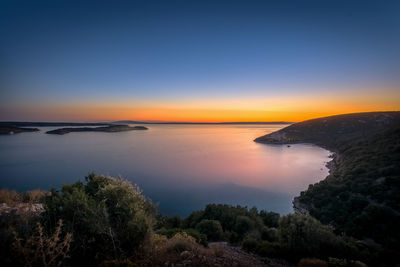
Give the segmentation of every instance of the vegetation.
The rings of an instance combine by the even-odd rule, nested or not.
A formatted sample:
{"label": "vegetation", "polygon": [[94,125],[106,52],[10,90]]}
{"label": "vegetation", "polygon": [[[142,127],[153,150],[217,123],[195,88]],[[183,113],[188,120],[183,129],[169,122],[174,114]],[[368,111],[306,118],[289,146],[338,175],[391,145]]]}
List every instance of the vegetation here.
{"label": "vegetation", "polygon": [[16,237],[14,242],[12,245],[16,255],[20,256],[19,261],[26,266],[61,266],[64,262],[66,258],[68,258],[72,237],[71,233],[67,233],[64,237],[61,237],[62,229],[62,220],[59,221],[55,231],[51,236],[46,236],[42,226],[39,222],[37,225],[37,231],[23,243],[22,239]]}
{"label": "vegetation", "polygon": [[329,164],[331,171],[329,176],[321,182],[312,185],[295,200],[298,206],[323,223],[334,226],[336,234],[345,234],[365,241],[372,245],[380,248],[379,252],[386,262],[397,262],[398,251],[400,251],[400,233],[398,229],[400,222],[400,112],[379,112],[375,113],[366,113],[342,115],[312,120],[292,125],[275,133],[255,139],[260,142],[275,143],[308,142],[317,144],[335,152],[333,159]]}
{"label": "vegetation", "polygon": [[366,139],[400,124],[400,111],[394,111],[392,112],[379,112],[359,113],[345,114],[308,120],[291,125],[280,130],[255,139],[255,142],[280,144],[295,143],[302,143],[306,142],[316,144],[335,152],[363,139]]}
{"label": "vegetation", "polygon": [[[250,262],[256,265],[261,261],[244,252],[239,252],[221,243],[208,243],[212,241],[226,241],[263,257],[285,259],[296,263],[302,258],[318,258],[322,261],[329,262],[330,258],[345,262],[366,261],[370,263],[378,260],[374,248],[360,241],[335,234],[333,227],[324,225],[312,217],[299,214],[290,214],[282,217],[276,213],[238,206],[210,204],[204,210],[196,211],[186,218],[175,217],[164,217],[157,213],[156,207],[143,195],[138,187],[122,179],[92,174],[88,174],[86,181],[63,186],[60,191],[52,190],[46,193],[35,194],[29,193],[20,194],[12,191],[2,190],[0,196],[13,206],[24,200],[34,205],[38,202],[43,203],[44,211],[35,213],[2,213],[0,217],[1,254],[0,262],[2,266],[129,266],[163,266],[169,262],[189,262],[194,266],[212,266],[217,263],[223,266],[238,264],[244,266]],[[29,199],[22,196],[36,196]]]}
{"label": "vegetation", "polygon": [[46,196],[47,192],[42,190],[32,190],[22,193],[18,193],[14,190],[0,189],[0,203],[5,203],[11,205],[12,205],[16,203],[39,203]]}
{"label": "vegetation", "polygon": [[45,211],[43,215],[44,225],[51,227],[61,218],[65,225],[65,231],[73,233],[73,241],[71,245],[72,259],[86,259],[92,263],[94,259],[99,262],[108,259],[118,259],[125,258],[145,243],[150,238],[155,220],[155,208],[148,199],[144,197],[138,187],[133,185],[129,182],[120,178],[116,179],[109,177],[90,174],[86,179],[86,184],[78,182],[74,184],[63,186],[61,192],[52,191],[46,198],[44,202]]}

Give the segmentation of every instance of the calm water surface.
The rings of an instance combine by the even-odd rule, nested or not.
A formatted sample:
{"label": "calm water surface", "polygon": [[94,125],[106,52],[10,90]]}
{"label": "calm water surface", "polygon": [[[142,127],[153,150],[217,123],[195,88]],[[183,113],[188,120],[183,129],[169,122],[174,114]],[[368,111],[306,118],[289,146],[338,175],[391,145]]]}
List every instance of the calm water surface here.
{"label": "calm water surface", "polygon": [[186,215],[194,210],[203,208],[206,203],[219,203],[247,205],[278,212],[284,214],[292,211],[292,198],[307,188],[309,184],[322,179],[329,173],[324,164],[329,160],[330,152],[316,146],[304,144],[297,144],[290,147],[278,145],[266,145],[253,142],[254,138],[279,129],[285,125],[146,125],[150,130],[113,133],[71,133],[61,136],[44,134],[55,127],[41,127],[41,132],[15,134],[11,136],[0,136],[0,186],[22,191],[38,188],[47,189],[80,180],[91,171],[102,174],[119,175],[139,185],[143,190],[155,203],[159,203],[159,210],[168,215],[175,214]]}

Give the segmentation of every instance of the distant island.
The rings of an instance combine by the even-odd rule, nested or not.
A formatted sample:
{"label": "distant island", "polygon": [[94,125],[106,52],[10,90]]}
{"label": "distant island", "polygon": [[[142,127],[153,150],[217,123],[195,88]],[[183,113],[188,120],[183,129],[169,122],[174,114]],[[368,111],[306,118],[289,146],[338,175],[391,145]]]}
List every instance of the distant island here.
{"label": "distant island", "polygon": [[10,121],[1,121],[0,123],[0,127],[11,127],[9,126],[16,127],[52,127],[73,126],[105,126],[112,125],[112,123],[101,123],[85,122],[81,123],[75,122],[30,122]]}
{"label": "distant island", "polygon": [[70,128],[62,128],[49,131],[45,132],[48,134],[52,134],[63,135],[72,132],[120,132],[124,131],[141,130],[146,130],[149,128],[142,126],[136,126],[132,127],[127,125],[108,125],[110,126],[100,127],[90,127]]}
{"label": "distant island", "polygon": [[32,132],[39,131],[39,129],[35,128],[26,128],[11,126],[4,126],[0,125],[0,134],[4,135],[5,134],[10,135],[8,134],[13,134],[25,132]]}
{"label": "distant island", "polygon": [[337,234],[345,234],[365,241],[377,247],[382,248],[382,252],[388,255],[395,255],[400,249],[400,233],[397,228],[400,223],[400,206],[399,202],[400,188],[400,111],[392,112],[376,112],[347,114],[314,119],[294,124],[280,130],[255,139],[256,143],[276,144],[312,143],[334,152],[332,159],[327,165],[331,173],[322,181],[309,186],[309,188],[294,199],[294,209],[298,212],[311,215],[325,224],[329,224],[335,227]]}

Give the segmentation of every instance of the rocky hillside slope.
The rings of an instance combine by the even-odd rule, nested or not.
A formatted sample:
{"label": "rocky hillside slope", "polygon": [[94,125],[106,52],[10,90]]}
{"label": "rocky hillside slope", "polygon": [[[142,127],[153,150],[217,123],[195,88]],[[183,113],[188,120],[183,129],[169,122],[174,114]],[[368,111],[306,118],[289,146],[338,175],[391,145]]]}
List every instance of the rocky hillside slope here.
{"label": "rocky hillside slope", "polygon": [[377,245],[390,257],[396,255],[396,251],[400,251],[400,233],[397,228],[400,223],[400,112],[373,112],[341,115],[315,119],[302,122],[289,126],[276,132],[256,139],[255,142],[260,142],[277,144],[306,142],[316,144],[335,152],[334,160],[328,165],[331,169],[330,175],[320,182],[310,186],[295,199],[296,206],[307,212],[325,224],[332,224],[336,229],[337,233],[344,233]]}

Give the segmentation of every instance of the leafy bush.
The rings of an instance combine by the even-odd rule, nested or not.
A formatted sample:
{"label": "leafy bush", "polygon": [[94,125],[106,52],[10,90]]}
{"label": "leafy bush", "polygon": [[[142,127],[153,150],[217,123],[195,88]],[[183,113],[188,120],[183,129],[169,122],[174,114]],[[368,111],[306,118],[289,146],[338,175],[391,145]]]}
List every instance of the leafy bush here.
{"label": "leafy bush", "polygon": [[154,221],[155,207],[141,193],[140,189],[126,180],[99,175],[91,174],[86,177],[86,184],[80,182],[70,185],[65,185],[60,192],[52,190],[50,195],[45,198],[45,207],[44,222],[49,226],[53,225],[55,220],[62,219],[65,224],[65,229],[73,234],[74,238],[72,245],[75,258],[97,259],[100,261],[108,259],[125,257],[131,254],[132,250],[142,245],[146,238],[152,230]]}
{"label": "leafy bush", "polygon": [[278,242],[260,241],[257,246],[255,252],[256,253],[261,256],[266,257],[270,257],[277,258],[284,257],[284,250]]}
{"label": "leafy bush", "polygon": [[175,234],[184,232],[185,233],[191,236],[196,239],[196,242],[206,247],[207,247],[208,243],[207,241],[207,237],[205,234],[201,234],[200,232],[195,229],[190,228],[188,229],[173,228],[169,229],[162,228],[162,229],[157,230],[157,234],[164,235],[168,237],[169,238],[173,237]]}
{"label": "leafy bush", "polygon": [[265,225],[269,227],[275,227],[275,229],[278,225],[280,216],[278,213],[273,212],[261,211],[259,214],[264,224]]}
{"label": "leafy bush", "polygon": [[193,251],[197,246],[195,239],[191,236],[183,232],[184,233],[179,233],[175,234],[172,238],[168,239],[165,244],[167,251],[174,251],[180,253],[184,251]]}
{"label": "leafy bush", "polygon": [[249,217],[245,216],[238,216],[236,219],[235,228],[234,228],[237,233],[241,236],[242,236],[246,233],[254,228],[254,224],[252,220]]}
{"label": "leafy bush", "polygon": [[298,214],[290,214],[281,218],[279,224],[279,241],[282,246],[286,248],[291,255],[295,257],[303,256],[324,257],[336,255],[341,255],[346,249],[346,245],[344,241],[333,233],[333,228],[322,224],[315,219],[309,216]]}
{"label": "leafy bush", "polygon": [[196,225],[196,229],[201,233],[206,235],[208,240],[216,241],[220,240],[223,236],[223,230],[221,225],[219,221],[215,220],[202,220],[201,222]]}
{"label": "leafy bush", "polygon": [[278,237],[278,232],[276,228],[273,228],[263,227],[261,231],[261,238],[262,240],[271,241],[269,242],[277,241]]}

